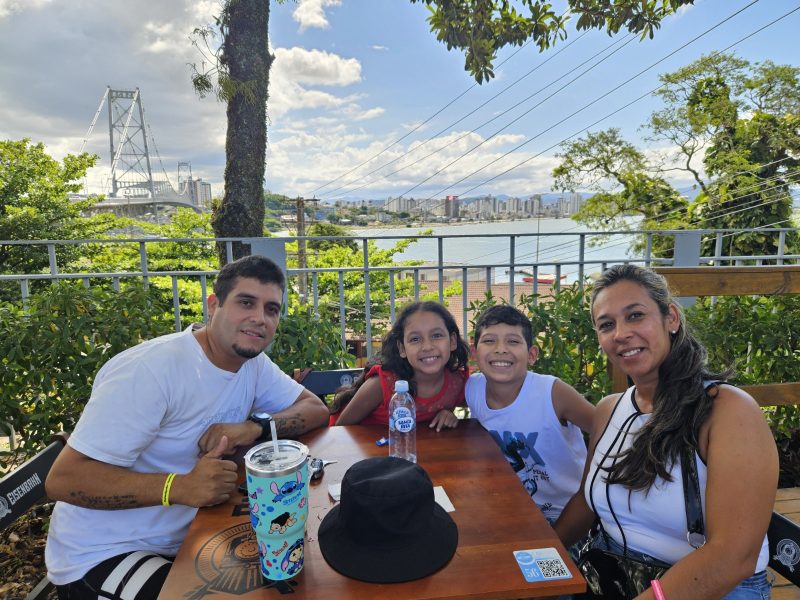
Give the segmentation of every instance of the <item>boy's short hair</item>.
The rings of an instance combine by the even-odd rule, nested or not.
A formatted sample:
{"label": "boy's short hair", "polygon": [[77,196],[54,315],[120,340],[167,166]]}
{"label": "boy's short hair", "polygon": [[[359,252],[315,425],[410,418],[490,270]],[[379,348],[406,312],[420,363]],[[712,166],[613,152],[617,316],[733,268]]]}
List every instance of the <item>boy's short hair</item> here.
{"label": "boy's short hair", "polygon": [[482,331],[486,328],[498,324],[503,324],[521,327],[524,340],[529,348],[533,345],[533,328],[530,319],[523,313],[514,307],[509,305],[495,305],[481,313],[476,321],[474,335],[474,344],[478,344]]}
{"label": "boy's short hair", "polygon": [[221,269],[214,282],[213,288],[221,306],[225,301],[228,295],[235,286],[238,278],[250,278],[258,280],[261,284],[275,284],[285,292],[286,282],[284,273],[276,263],[267,257],[259,255],[250,255],[227,264]]}

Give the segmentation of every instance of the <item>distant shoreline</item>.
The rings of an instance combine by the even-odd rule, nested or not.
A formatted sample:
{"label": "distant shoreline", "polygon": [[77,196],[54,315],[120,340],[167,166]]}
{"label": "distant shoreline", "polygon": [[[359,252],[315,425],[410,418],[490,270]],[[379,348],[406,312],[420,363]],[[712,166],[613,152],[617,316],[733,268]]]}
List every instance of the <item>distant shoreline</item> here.
{"label": "distant shoreline", "polygon": [[[529,223],[534,224],[538,221],[562,221],[575,223],[568,217],[544,217],[538,218],[532,217],[524,218],[484,220],[479,220],[452,222],[447,223],[441,222],[424,222],[405,225],[394,223],[375,223],[368,225],[339,225],[351,231],[353,235],[359,236],[365,232],[380,230],[396,230],[409,229],[409,236],[415,235],[414,231],[432,228],[469,226],[482,224],[489,225],[505,223]],[[288,229],[283,229],[271,234],[276,237],[294,237],[297,233]],[[314,224],[306,222],[307,228]]]}

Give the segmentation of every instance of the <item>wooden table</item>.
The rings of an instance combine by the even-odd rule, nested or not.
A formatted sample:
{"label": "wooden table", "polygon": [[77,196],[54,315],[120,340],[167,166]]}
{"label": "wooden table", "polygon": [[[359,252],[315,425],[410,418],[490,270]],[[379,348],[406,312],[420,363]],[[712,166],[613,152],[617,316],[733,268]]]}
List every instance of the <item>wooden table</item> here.
{"label": "wooden table", "polygon": [[[417,443],[419,464],[428,472],[435,486],[442,486],[457,510],[450,514],[458,526],[459,542],[454,557],[442,570],[420,580],[396,584],[370,584],[342,576],[327,565],[320,551],[317,535],[320,522],[334,504],[328,494],[328,484],[340,482],[348,467],[362,458],[388,455],[388,447],[376,447],[375,441],[386,434],[385,428],[374,426],[333,427],[318,430],[302,437],[314,456],[339,461],[328,466],[320,483],[310,485],[304,568],[292,581],[264,583],[261,578],[254,535],[250,525],[246,495],[224,504],[198,511],[159,597],[163,600],[277,599],[281,594],[292,593],[296,599],[361,599],[400,600],[445,598],[496,599],[542,597],[583,592],[586,585],[565,549],[523,487],[489,434],[476,421],[466,420],[455,429],[437,433],[424,426],[419,428]],[[571,579],[526,583],[512,551],[555,547],[573,575]]]}

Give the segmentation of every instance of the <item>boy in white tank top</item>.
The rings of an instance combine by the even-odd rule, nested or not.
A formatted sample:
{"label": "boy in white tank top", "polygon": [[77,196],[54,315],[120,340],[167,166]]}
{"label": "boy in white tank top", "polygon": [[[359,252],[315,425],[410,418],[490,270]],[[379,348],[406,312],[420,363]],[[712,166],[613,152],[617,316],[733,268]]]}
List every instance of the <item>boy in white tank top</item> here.
{"label": "boy in white tank top", "polygon": [[466,385],[465,395],[471,413],[491,434],[528,492],[550,522],[555,521],[568,501],[579,488],[586,459],[586,446],[580,430],[589,431],[595,408],[573,388],[556,377],[537,374],[528,370],[538,357],[538,348],[534,345],[531,321],[513,306],[499,305],[487,310],[477,319],[472,350],[480,372],[471,376]]}

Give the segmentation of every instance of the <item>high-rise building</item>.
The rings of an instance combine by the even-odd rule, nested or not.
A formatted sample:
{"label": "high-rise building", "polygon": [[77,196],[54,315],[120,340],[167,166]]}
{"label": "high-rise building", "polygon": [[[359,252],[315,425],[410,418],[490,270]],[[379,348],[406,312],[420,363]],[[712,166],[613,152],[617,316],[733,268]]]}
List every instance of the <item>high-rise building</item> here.
{"label": "high-rise building", "polygon": [[458,218],[460,214],[460,204],[459,197],[454,195],[447,195],[445,202],[445,216],[449,218]]}
{"label": "high-rise building", "polygon": [[206,207],[210,205],[212,197],[211,185],[201,179],[194,179],[190,178],[180,183],[179,194],[187,194],[187,198],[188,202],[195,206],[202,206]]}

